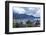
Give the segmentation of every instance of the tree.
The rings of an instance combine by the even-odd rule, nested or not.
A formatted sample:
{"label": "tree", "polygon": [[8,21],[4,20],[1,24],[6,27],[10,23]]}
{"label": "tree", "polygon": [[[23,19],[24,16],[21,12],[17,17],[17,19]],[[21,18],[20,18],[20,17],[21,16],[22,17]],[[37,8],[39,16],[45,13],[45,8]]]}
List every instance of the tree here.
{"label": "tree", "polygon": [[32,25],[32,23],[29,19],[26,23],[28,27],[31,27]]}
{"label": "tree", "polygon": [[20,24],[16,23],[16,27],[19,27],[19,25]]}
{"label": "tree", "polygon": [[23,27],[23,22],[20,22],[19,26],[22,27]]}
{"label": "tree", "polygon": [[35,26],[39,26],[40,24],[40,20],[37,20],[35,24]]}
{"label": "tree", "polygon": [[13,23],[13,28],[17,27],[16,26],[16,23]]}

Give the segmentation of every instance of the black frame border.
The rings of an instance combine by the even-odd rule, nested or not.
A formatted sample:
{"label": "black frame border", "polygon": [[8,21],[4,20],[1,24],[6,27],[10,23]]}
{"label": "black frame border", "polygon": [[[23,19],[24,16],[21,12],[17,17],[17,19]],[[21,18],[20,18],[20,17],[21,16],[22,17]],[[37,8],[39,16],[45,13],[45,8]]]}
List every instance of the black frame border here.
{"label": "black frame border", "polygon": [[[16,1],[5,1],[5,34],[13,34],[24,33],[29,33],[40,32],[45,32],[45,3],[35,2],[28,2]],[[9,3],[17,3],[28,4],[37,4],[35,5],[39,4],[37,5],[43,5],[43,24],[44,22],[43,26],[43,30],[35,31],[28,31],[16,32],[9,32]]]}

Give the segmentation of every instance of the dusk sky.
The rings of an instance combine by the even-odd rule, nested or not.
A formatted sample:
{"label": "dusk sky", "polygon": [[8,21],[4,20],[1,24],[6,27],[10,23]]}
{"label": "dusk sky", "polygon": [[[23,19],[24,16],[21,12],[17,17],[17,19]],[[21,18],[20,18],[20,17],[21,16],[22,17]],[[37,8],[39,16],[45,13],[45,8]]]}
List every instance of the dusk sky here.
{"label": "dusk sky", "polygon": [[15,13],[21,14],[32,15],[36,17],[40,17],[40,7],[13,7],[14,14]]}

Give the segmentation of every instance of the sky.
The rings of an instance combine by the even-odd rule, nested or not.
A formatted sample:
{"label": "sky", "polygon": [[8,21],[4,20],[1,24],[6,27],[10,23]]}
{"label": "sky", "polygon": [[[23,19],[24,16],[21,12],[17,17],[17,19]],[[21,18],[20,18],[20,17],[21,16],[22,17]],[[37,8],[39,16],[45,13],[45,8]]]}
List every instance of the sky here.
{"label": "sky", "polygon": [[21,14],[32,15],[36,17],[40,17],[40,7],[13,7],[14,14],[15,13]]}

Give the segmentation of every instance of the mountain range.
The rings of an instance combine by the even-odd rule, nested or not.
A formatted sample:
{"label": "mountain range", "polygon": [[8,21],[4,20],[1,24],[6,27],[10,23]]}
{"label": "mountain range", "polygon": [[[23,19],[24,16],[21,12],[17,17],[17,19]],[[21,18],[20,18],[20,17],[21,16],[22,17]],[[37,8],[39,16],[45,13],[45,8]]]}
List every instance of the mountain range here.
{"label": "mountain range", "polygon": [[28,15],[24,14],[13,13],[13,19],[40,19],[40,17],[36,17],[32,15]]}

